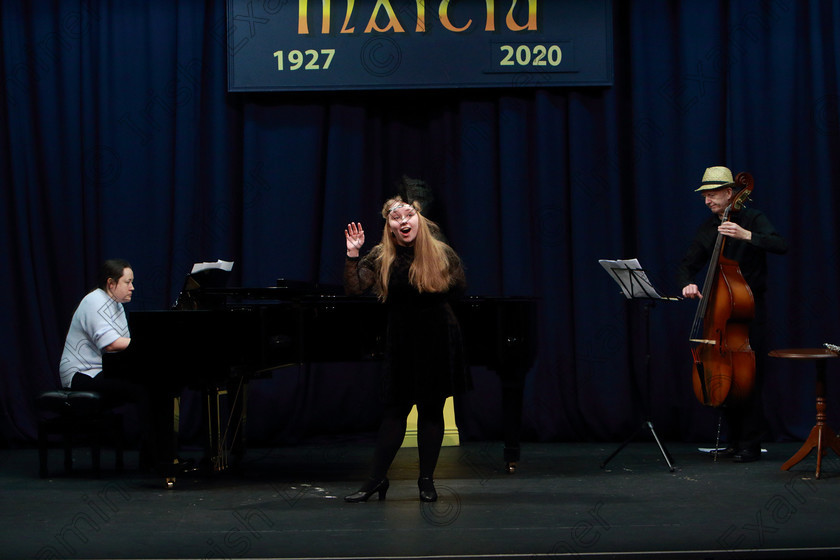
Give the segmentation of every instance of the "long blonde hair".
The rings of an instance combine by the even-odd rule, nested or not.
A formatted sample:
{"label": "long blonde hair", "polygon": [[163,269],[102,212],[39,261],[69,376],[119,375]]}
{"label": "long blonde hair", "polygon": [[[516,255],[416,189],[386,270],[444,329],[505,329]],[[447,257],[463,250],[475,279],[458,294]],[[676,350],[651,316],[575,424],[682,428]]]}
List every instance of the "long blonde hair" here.
{"label": "long blonde hair", "polygon": [[[416,201],[411,203],[418,215],[418,229],[414,244],[414,258],[409,271],[409,283],[420,292],[441,292],[447,290],[455,281],[450,271],[450,260],[451,248],[435,236],[434,232],[440,230],[436,224],[422,215],[420,206]],[[384,203],[381,214],[386,220],[377,256],[379,274],[376,282],[379,298],[384,301],[387,297],[390,270],[395,259],[398,245],[393,236],[388,221],[388,215],[395,204],[404,203],[400,196],[395,196]]]}

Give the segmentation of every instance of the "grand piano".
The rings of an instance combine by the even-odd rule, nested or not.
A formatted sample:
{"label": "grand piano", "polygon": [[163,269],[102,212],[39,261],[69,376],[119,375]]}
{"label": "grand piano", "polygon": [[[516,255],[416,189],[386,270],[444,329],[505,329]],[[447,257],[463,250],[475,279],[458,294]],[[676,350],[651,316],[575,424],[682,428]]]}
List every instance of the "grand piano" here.
{"label": "grand piano", "polygon": [[[104,355],[103,370],[107,375],[149,384],[150,390],[176,396],[184,386],[202,391],[204,397],[205,467],[212,471],[224,470],[243,454],[248,380],[256,377],[282,373],[283,367],[323,362],[355,362],[381,359],[384,346],[385,306],[372,297],[343,296],[339,288],[312,286],[279,280],[277,287],[249,288],[213,288],[187,283],[173,310],[133,311],[128,316],[133,341],[126,351]],[[461,325],[469,364],[493,370],[501,377],[505,468],[513,474],[520,457],[520,434],[524,381],[536,355],[536,301],[531,298],[470,296],[453,304]],[[163,463],[172,467],[166,474],[168,486],[172,486],[177,469],[178,398],[174,399],[172,439],[162,446]]]}

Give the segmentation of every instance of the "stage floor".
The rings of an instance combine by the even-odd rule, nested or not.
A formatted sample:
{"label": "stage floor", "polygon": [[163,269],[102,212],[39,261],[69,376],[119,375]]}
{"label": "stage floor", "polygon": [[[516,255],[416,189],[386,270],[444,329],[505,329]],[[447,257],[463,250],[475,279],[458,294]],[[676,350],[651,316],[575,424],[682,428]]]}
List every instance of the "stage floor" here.
{"label": "stage floor", "polygon": [[676,470],[672,473],[653,441],[633,441],[602,469],[601,465],[618,444],[525,443],[516,475],[504,472],[499,443],[468,443],[443,449],[436,477],[440,500],[432,505],[418,502],[416,449],[403,448],[390,472],[391,487],[386,500],[350,505],[341,498],[359,488],[373,449],[369,442],[340,441],[249,451],[242,472],[180,477],[173,489],[167,490],[161,478],[136,472],[136,453],[127,453],[125,473],[113,474],[113,452],[103,451],[103,476],[96,480],[89,470],[89,457],[82,448],[75,451],[77,470],[69,476],[61,472],[61,450],[50,452],[51,479],[38,479],[36,449],[0,450],[0,558],[544,558],[840,558],[840,460],[832,453],[824,458],[822,478],[814,479],[815,453],[786,473],[779,468],[799,447],[800,443],[768,444],[762,461],[746,464],[710,460],[696,445],[667,443]]}

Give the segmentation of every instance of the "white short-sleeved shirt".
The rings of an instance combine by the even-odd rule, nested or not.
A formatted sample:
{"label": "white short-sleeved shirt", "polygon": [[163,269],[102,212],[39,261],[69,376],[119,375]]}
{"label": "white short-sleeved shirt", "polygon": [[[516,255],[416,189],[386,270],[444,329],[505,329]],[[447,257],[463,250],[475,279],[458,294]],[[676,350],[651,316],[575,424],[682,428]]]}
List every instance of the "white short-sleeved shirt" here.
{"label": "white short-sleeved shirt", "polygon": [[59,367],[62,387],[69,387],[75,373],[82,373],[94,378],[102,369],[102,349],[114,342],[121,337],[130,337],[126,315],[122,304],[112,299],[104,290],[97,288],[84,297],[74,313],[66,339]]}

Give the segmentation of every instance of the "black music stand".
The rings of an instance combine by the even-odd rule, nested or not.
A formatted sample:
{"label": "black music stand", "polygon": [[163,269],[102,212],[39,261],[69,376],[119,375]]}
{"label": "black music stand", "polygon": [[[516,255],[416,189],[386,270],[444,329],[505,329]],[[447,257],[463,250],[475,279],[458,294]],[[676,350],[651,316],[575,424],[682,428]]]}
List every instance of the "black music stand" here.
{"label": "black music stand", "polygon": [[640,426],[608,457],[599,465],[603,468],[631,441],[644,429],[649,430],[661,452],[671,472],[675,470],[672,457],[657,435],[650,417],[650,395],[651,377],[650,364],[651,360],[650,341],[650,309],[654,306],[656,301],[679,301],[679,298],[661,295],[651,283],[637,259],[629,260],[600,260],[599,262],[620,286],[625,297],[629,300],[643,300],[645,339],[645,375],[646,391],[639,391],[642,400],[644,419]]}
{"label": "black music stand", "polygon": [[[200,290],[212,288],[223,288],[227,286],[234,262],[219,260],[215,262],[195,263],[190,272],[186,277],[182,288],[173,305],[173,309],[197,309],[201,306],[208,308],[220,305],[223,301],[224,296],[205,296]],[[198,301],[200,295],[203,301]]]}

